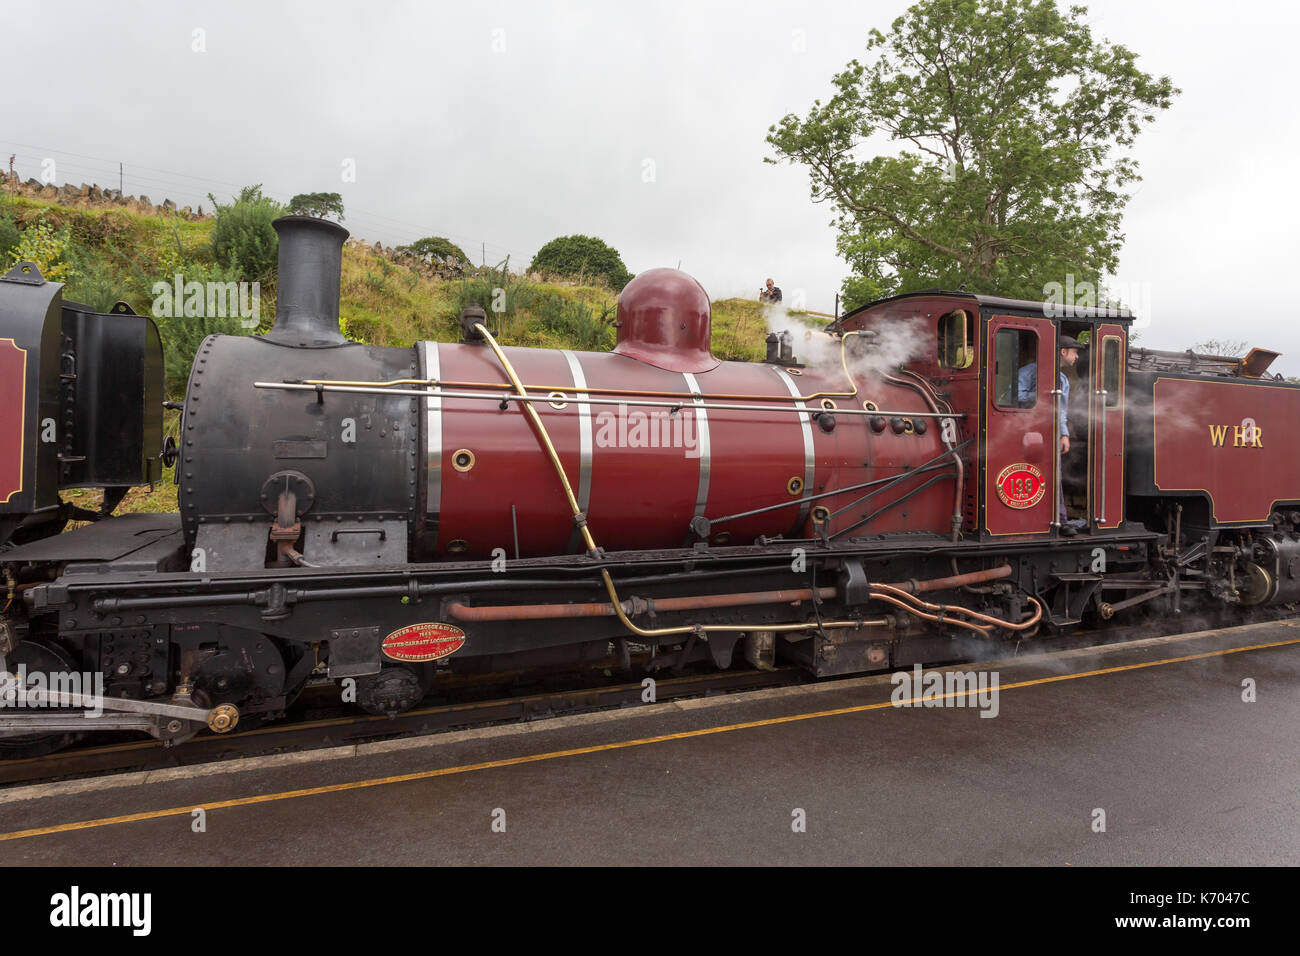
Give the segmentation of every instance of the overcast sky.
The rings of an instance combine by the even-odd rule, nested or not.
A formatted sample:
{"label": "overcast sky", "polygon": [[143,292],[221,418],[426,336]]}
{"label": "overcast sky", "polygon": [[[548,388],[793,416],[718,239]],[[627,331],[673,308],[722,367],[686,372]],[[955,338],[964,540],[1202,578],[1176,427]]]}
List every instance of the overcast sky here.
{"label": "overcast sky", "polygon": [[[596,234],[618,249],[632,271],[677,264],[700,279],[713,298],[754,294],[768,275],[815,310],[830,312],[846,266],[836,257],[830,208],[813,204],[803,168],[764,164],[766,129],[786,113],[804,114],[851,58],[862,55],[869,28],[884,29],[909,6],[905,0],[809,3],[387,2],[76,3],[0,1],[0,57],[7,80],[0,148],[26,180],[53,157],[59,182],[114,184],[122,161],[127,192],[194,206],[258,181],[281,201],[300,191],[338,191],[346,201],[346,226],[357,236],[396,245],[424,235],[448,235],[474,257],[524,266],[543,243],[561,234]],[[1294,39],[1300,26],[1297,4],[1257,0],[1232,3],[1109,0],[1088,4],[1093,34],[1130,47],[1148,72],[1170,75],[1183,94],[1142,135],[1135,151],[1144,179],[1128,207],[1117,290],[1151,321],[1140,344],[1177,349],[1211,337],[1247,340],[1286,353],[1274,368],[1300,375],[1300,322],[1279,291],[1290,286],[1300,244]],[[356,181],[342,179],[350,159]]]}

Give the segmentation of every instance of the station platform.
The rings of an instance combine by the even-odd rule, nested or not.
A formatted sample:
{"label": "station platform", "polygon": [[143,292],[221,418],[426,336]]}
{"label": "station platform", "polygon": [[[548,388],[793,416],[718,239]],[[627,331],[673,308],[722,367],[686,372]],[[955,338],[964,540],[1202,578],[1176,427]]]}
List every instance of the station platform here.
{"label": "station platform", "polygon": [[0,791],[0,866],[575,864],[624,865],[766,864],[929,865],[1296,865],[1300,851],[1300,619],[946,669],[997,676],[996,693],[924,700],[926,686],[900,687],[886,674],[329,750]]}

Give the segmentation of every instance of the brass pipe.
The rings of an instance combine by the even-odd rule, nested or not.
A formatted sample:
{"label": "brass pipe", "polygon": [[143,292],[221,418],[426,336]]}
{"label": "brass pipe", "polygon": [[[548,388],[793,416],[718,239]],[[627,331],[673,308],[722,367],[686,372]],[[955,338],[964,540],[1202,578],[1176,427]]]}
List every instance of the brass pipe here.
{"label": "brass pipe", "polygon": [[[380,388],[403,385],[419,385],[441,388],[460,388],[507,389],[512,386],[508,383],[496,383],[434,379],[399,379],[381,382],[303,379],[304,384],[330,386],[368,386]],[[856,393],[818,392],[806,395],[792,396],[788,394],[716,393],[700,393],[699,397],[705,400],[716,399],[768,401],[784,401],[808,400],[826,397],[855,397]],[[594,394],[638,396],[690,399],[696,397],[693,393],[667,390],[650,390],[604,387],[583,387],[580,391]],[[576,388],[572,383],[557,385],[528,383],[526,387],[536,391],[572,391]]]}
{"label": "brass pipe", "polygon": [[[821,398],[852,398],[857,396],[858,388],[847,368],[845,341],[848,337],[862,333],[854,330],[841,337],[841,364],[852,391],[845,392],[817,392],[806,395],[730,393],[695,393],[672,391],[651,391],[606,387],[583,387],[581,391],[594,394],[625,395],[708,400],[713,399],[775,401],[804,401]],[[421,385],[438,388],[470,388],[503,389],[515,386],[522,395],[524,388],[512,374],[512,383],[497,383],[404,378],[378,382],[304,379],[302,383],[310,385],[384,388],[401,385]],[[546,385],[532,384],[526,387],[540,391],[570,391],[576,387],[572,383],[563,385]],[[491,345],[500,359],[504,357],[494,340]]]}
{"label": "brass pipe", "polygon": [[[587,548],[588,554],[595,556],[597,548],[578,503],[561,461],[544,424],[530,402],[522,402],[522,406],[552,463],[562,485],[564,492]],[[479,331],[498,358],[517,393],[523,396],[527,394],[513,367],[495,340],[482,324],[476,323],[475,328]]]}
{"label": "brass pipe", "polygon": [[[926,412],[847,408],[830,409],[810,408],[784,404],[771,406],[701,402],[695,405],[689,395],[687,401],[657,401],[639,397],[623,399],[568,396],[563,401],[577,405],[631,406],[668,408],[673,410],[692,409],[770,412],[786,412],[801,415],[816,415],[825,411],[840,415],[868,417],[881,416],[903,416],[915,418],[964,418],[969,413]],[[253,387],[260,389],[333,393],[389,395],[489,401],[495,403],[514,401],[547,404],[558,401],[549,395],[535,397],[527,393],[505,392],[497,394],[443,390],[438,388],[410,389],[389,389],[368,383],[354,386],[342,385],[315,385],[304,382],[277,382],[255,381]]]}
{"label": "brass pipe", "polygon": [[[728,625],[688,625],[659,628],[642,628],[632,622],[625,612],[611,576],[606,568],[601,568],[600,572],[613,609],[621,624],[632,633],[641,637],[650,637],[717,632],[741,632],[757,630],[784,632],[838,628],[886,627],[891,625],[889,619],[816,621],[796,624]],[[568,503],[591,556],[597,556],[596,544],[575,497],[565,471],[544,424],[530,403],[524,402],[523,406],[561,482]],[[522,396],[526,393],[512,365],[488,330],[480,323],[476,323],[475,328],[493,350],[515,388]]]}

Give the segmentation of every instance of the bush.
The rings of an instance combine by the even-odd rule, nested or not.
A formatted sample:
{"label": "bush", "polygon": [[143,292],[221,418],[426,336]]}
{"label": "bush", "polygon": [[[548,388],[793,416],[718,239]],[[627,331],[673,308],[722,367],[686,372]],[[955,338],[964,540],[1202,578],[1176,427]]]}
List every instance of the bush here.
{"label": "bush", "polygon": [[531,310],[540,321],[544,328],[562,337],[569,347],[584,351],[608,351],[614,346],[616,339],[613,323],[616,306],[611,304],[599,311],[593,306],[581,301],[569,300],[558,294],[553,293],[532,303]]}
{"label": "bush", "polygon": [[214,204],[215,220],[211,242],[214,257],[218,263],[239,273],[238,278],[245,281],[269,281],[275,273],[279,243],[271,222],[287,213],[285,208],[270,198],[262,196],[260,184],[246,187],[231,204],[221,205],[211,193],[208,197]]}
{"label": "bush", "polygon": [[489,329],[498,335],[502,333],[502,323],[504,319],[512,317],[522,308],[528,308],[536,295],[530,283],[508,274],[508,259],[497,267],[485,269],[454,284],[452,304],[454,311],[453,317],[458,317],[461,311],[472,305],[480,306],[487,312]]}
{"label": "bush", "polygon": [[620,291],[631,280],[632,276],[617,251],[598,238],[579,235],[556,238],[549,242],[538,251],[529,268],[529,272],[540,272],[560,276],[601,279],[615,291]]}
{"label": "bush", "polygon": [[12,247],[9,262],[30,261],[36,264],[47,281],[68,282],[74,273],[70,259],[71,245],[70,230],[66,227],[57,231],[46,221],[37,221],[21,231],[17,243]]}
{"label": "bush", "polygon": [[422,258],[438,257],[442,259],[453,259],[469,263],[469,258],[461,248],[446,238],[434,236],[422,238],[417,240],[409,245],[396,247],[398,252],[407,252]]}
{"label": "bush", "polygon": [[120,300],[124,300],[125,294],[121,278],[109,263],[79,251],[75,258],[74,271],[64,291],[64,299],[90,306],[95,312],[106,313]]}

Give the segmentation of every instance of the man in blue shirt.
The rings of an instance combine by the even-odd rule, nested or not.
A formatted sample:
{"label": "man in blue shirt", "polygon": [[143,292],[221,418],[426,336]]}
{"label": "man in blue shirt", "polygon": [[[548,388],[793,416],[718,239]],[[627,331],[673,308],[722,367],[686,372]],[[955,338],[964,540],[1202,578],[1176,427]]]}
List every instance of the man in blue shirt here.
{"label": "man in blue shirt", "polygon": [[[1060,358],[1059,386],[1061,393],[1057,426],[1061,453],[1066,454],[1070,449],[1070,444],[1067,415],[1070,384],[1063,368],[1074,366],[1078,360],[1081,343],[1068,335],[1061,335],[1058,339]],[[1034,404],[1037,392],[1037,362],[1031,362],[1020,369],[1017,378],[1017,400],[1022,406]],[[1077,533],[1077,525],[1068,522],[1063,499],[1063,483],[1058,483],[1058,509],[1061,533],[1068,537]]]}

